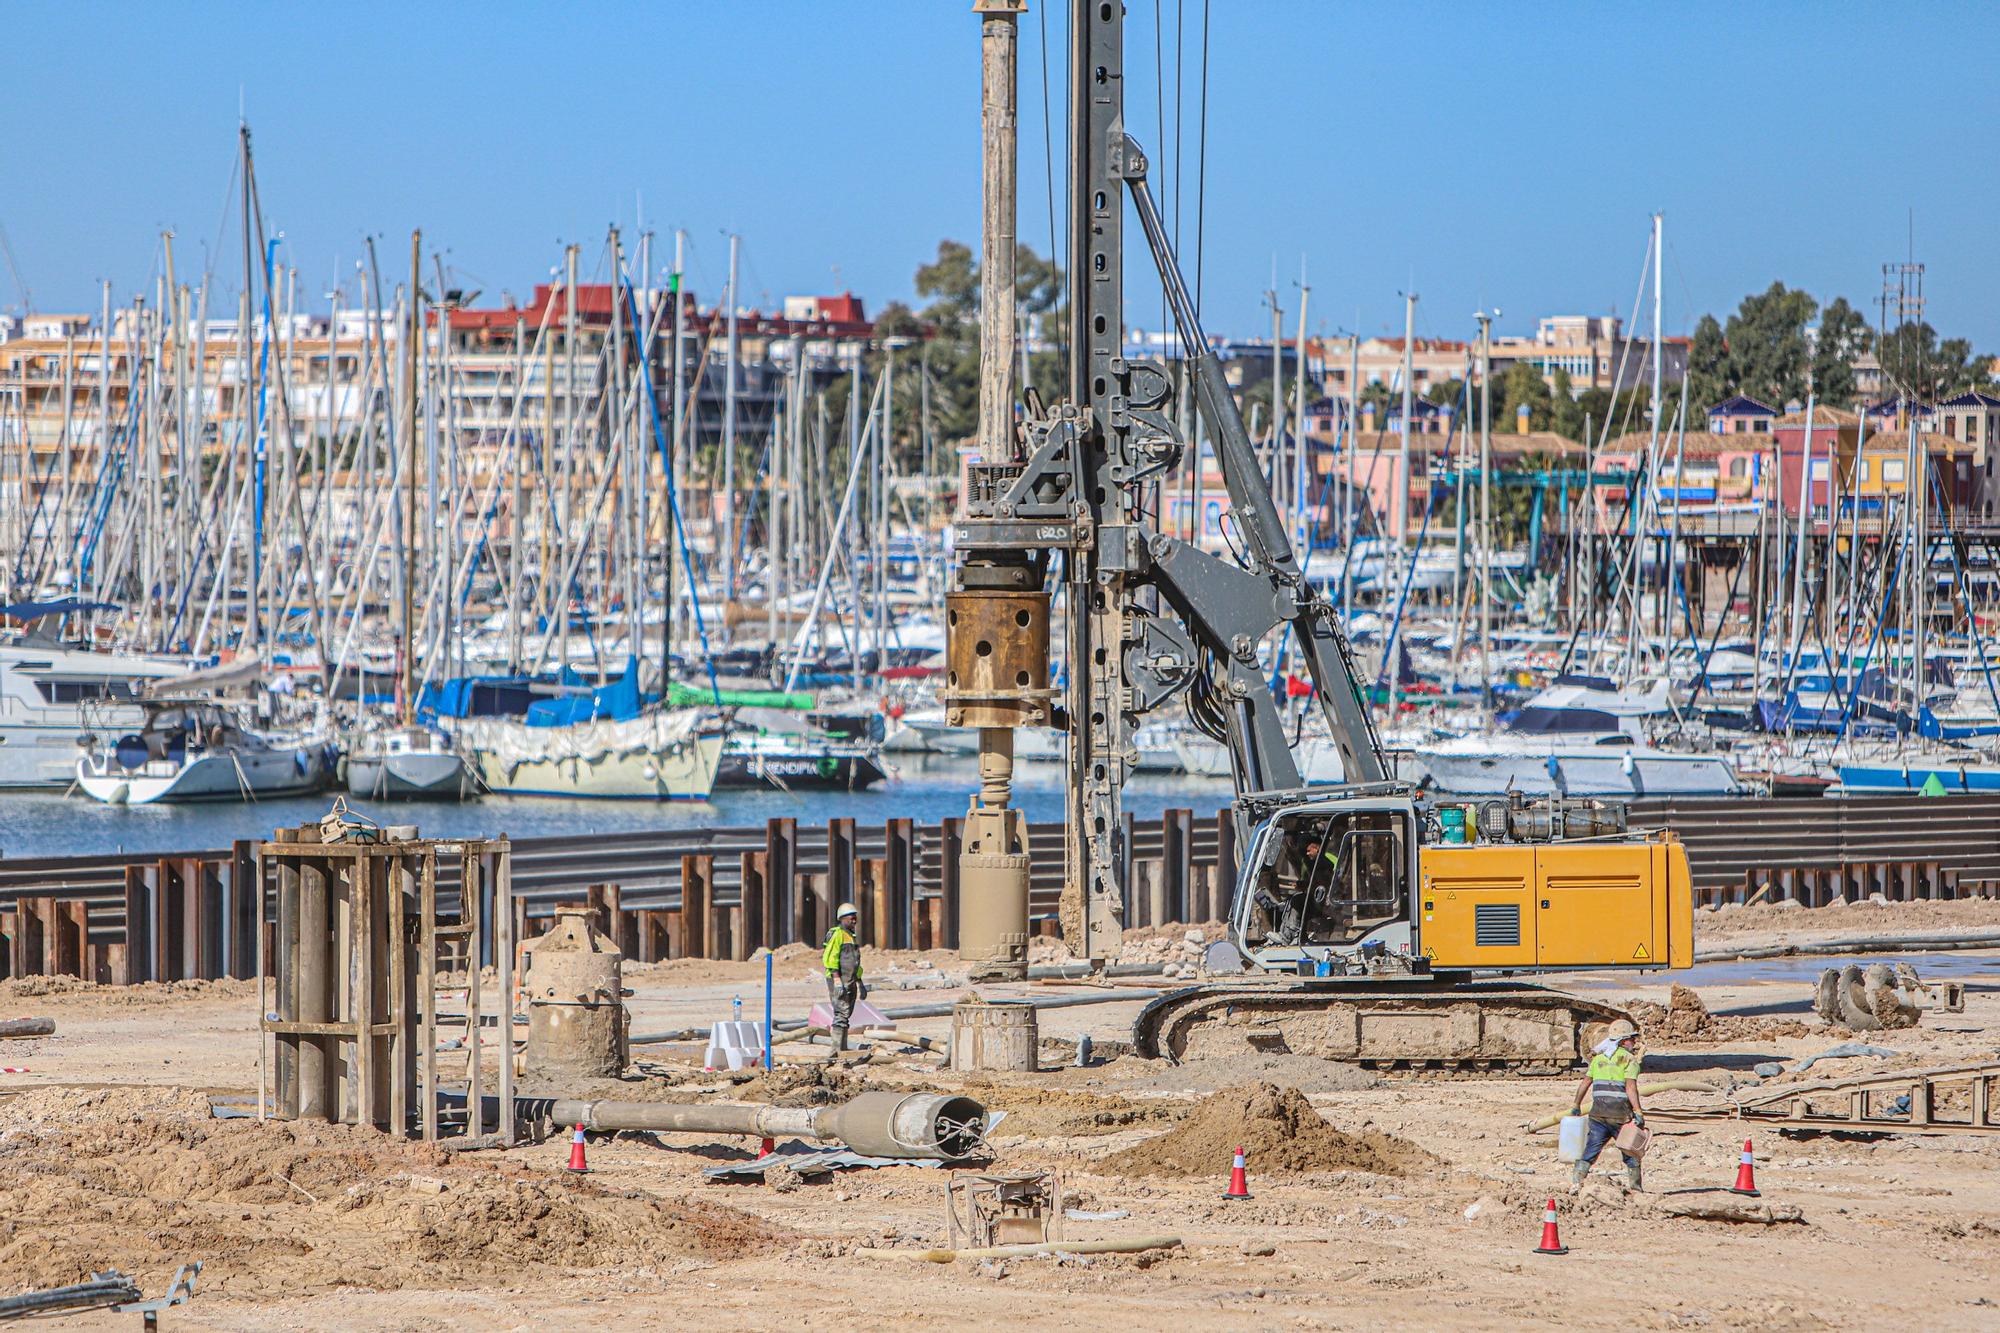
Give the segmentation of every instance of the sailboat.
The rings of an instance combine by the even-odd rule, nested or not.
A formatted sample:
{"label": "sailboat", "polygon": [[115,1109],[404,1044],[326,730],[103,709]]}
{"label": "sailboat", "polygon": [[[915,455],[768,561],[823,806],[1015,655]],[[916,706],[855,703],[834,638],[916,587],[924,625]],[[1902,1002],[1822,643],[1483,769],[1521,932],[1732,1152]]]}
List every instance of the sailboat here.
{"label": "sailboat", "polygon": [[452,723],[452,737],[475,766],[481,785],[494,793],[616,799],[707,801],[719,775],[725,736],[718,715],[707,709],[665,707],[640,693],[638,662],[632,659],[622,677],[581,695],[536,702],[524,717],[467,717]]}
{"label": "sailboat", "polygon": [[347,789],[352,795],[377,799],[463,800],[475,793],[472,769],[455,747],[449,735],[433,727],[412,723],[367,729],[355,738],[342,762]]}
{"label": "sailboat", "polygon": [[266,731],[253,728],[236,707],[211,700],[147,701],[145,726],[110,743],[95,743],[76,763],[76,782],[85,794],[108,805],[139,805],[166,802],[244,800],[314,793],[332,776],[335,748],[324,734]]}

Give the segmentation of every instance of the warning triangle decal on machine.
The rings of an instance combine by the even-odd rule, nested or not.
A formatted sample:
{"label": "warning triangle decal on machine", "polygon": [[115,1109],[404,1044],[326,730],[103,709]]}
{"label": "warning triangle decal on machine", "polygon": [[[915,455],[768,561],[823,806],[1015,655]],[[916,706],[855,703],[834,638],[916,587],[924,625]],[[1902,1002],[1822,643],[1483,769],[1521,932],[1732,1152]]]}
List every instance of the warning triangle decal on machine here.
{"label": "warning triangle decal on machine", "polygon": [[1650,955],[1645,943],[1641,942],[1637,947],[1633,956],[1635,960],[1645,961],[1650,959]]}

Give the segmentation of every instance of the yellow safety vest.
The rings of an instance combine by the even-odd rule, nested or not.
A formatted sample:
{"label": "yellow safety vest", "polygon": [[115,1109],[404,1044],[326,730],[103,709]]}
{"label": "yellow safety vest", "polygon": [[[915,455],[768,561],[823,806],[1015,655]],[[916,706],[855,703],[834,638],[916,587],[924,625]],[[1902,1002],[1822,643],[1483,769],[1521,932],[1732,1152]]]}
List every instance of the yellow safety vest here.
{"label": "yellow safety vest", "polygon": [[1590,1114],[1592,1118],[1609,1123],[1620,1123],[1630,1118],[1632,1111],[1625,1084],[1639,1076],[1641,1062],[1640,1057],[1619,1046],[1609,1055],[1593,1055],[1589,1065],[1589,1077],[1592,1082]]}
{"label": "yellow safety vest", "polygon": [[[838,974],[842,948],[847,945],[854,945],[858,948],[858,942],[853,935],[842,926],[836,924],[828,934],[822,957],[824,970],[832,974]],[[860,976],[860,965],[857,957],[856,978]]]}

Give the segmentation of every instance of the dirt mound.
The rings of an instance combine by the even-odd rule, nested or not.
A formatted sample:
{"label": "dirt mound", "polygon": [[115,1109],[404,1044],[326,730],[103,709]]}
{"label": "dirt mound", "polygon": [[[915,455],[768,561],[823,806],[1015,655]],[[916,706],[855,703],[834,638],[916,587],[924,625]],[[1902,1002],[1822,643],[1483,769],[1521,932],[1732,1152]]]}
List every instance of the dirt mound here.
{"label": "dirt mound", "polygon": [[345,1286],[389,1290],[412,1286],[514,1284],[538,1270],[616,1268],[627,1274],[690,1257],[723,1257],[785,1248],[790,1234],[729,1208],[694,1200],[667,1200],[494,1159],[472,1160],[364,1130],[322,1124],[211,1120],[199,1095],[173,1091],[41,1089],[0,1106],[0,1270],[23,1287],[71,1282],[114,1265],[152,1289],[186,1258],[204,1260],[203,1288],[241,1296],[290,1295]]}
{"label": "dirt mound", "polygon": [[256,981],[234,979],[146,982],[129,985],[106,985],[73,977],[36,975],[11,978],[0,982],[0,999],[29,998],[78,994],[90,995],[106,1003],[121,1005],[148,1005],[195,997],[224,998],[255,997]]}
{"label": "dirt mound", "polygon": [[95,1122],[139,1121],[145,1117],[166,1115],[206,1119],[211,1111],[206,1095],[184,1088],[166,1086],[83,1089],[44,1086],[26,1090],[0,1101],[0,1136],[11,1130],[37,1130],[59,1128],[79,1119]]}
{"label": "dirt mound", "polygon": [[997,1132],[1001,1136],[1103,1135],[1130,1128],[1169,1124],[1181,1118],[1188,1108],[1184,1103],[1161,1101],[1138,1103],[1122,1097],[1080,1092],[994,1085],[977,1089],[976,1095],[989,1110],[1007,1112],[1007,1117]]}
{"label": "dirt mound", "polygon": [[1219,1091],[1202,1100],[1178,1127],[1104,1160],[1104,1169],[1128,1175],[1185,1177],[1220,1175],[1227,1171],[1235,1148],[1244,1148],[1252,1171],[1266,1174],[1350,1170],[1397,1176],[1415,1174],[1437,1165],[1440,1159],[1408,1141],[1372,1130],[1350,1133],[1334,1128],[1294,1089],[1262,1083]]}
{"label": "dirt mound", "polygon": [[1814,1027],[1800,1021],[1739,1015],[1711,1015],[1696,991],[1676,983],[1671,986],[1668,1005],[1636,1000],[1626,1006],[1640,1028],[1642,1039],[1649,1045],[1693,1046],[1814,1035]]}

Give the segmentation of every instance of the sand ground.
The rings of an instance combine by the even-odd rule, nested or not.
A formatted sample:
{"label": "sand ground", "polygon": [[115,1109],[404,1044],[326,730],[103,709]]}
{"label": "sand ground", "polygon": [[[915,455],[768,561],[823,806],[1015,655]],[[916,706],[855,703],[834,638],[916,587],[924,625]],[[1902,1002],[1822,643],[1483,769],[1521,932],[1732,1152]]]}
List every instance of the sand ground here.
{"label": "sand ground", "polygon": [[[57,1037],[0,1043],[0,1062],[33,1072],[0,1076],[0,1293],[65,1281],[113,1264],[156,1290],[181,1259],[205,1260],[200,1295],[162,1320],[171,1329],[771,1328],[1103,1325],[1174,1329],[1603,1326],[1608,1292],[1620,1327],[2000,1329],[2000,1139],[1963,1134],[1857,1139],[1756,1135],[1761,1202],[1798,1221],[1728,1223],[1674,1216],[1673,1208],[1727,1198],[1743,1134],[1726,1124],[1661,1124],[1643,1196],[1629,1197],[1607,1169],[1573,1197],[1551,1135],[1524,1126],[1564,1105],[1571,1079],[1385,1079],[1296,1057],[1251,1055],[1177,1068],[1119,1053],[1138,1001],[1045,1011],[1041,1031],[1051,1057],[1084,1031],[1112,1058],[1032,1075],[951,1076],[932,1058],[878,1044],[867,1062],[825,1075],[803,1068],[744,1083],[698,1070],[699,1051],[666,1044],[636,1050],[654,1076],[617,1086],[617,1096],[797,1100],[878,1086],[960,1088],[1010,1115],[995,1133],[996,1169],[1058,1171],[1077,1208],[1122,1216],[1066,1223],[1072,1239],[1175,1234],[1181,1247],[1154,1254],[932,1264],[856,1252],[944,1244],[943,1172],[902,1166],[781,1188],[708,1182],[703,1167],[752,1154],[756,1144],[731,1136],[627,1135],[590,1145],[591,1176],[565,1174],[566,1143],[451,1156],[361,1130],[206,1118],[204,1093],[246,1093],[256,1088],[255,987],[241,982],[124,989],[0,983],[0,1016],[51,1015]],[[1665,1002],[1671,982],[1690,984],[1712,1011],[1740,1011],[1723,1035],[1648,1044],[1647,1077],[1743,1078],[1755,1063],[1809,1055],[1848,1038],[1811,1018],[1810,993],[1821,959],[1568,979],[1605,996]],[[2000,902],[1703,913],[1699,945],[2000,928]],[[1955,953],[1937,964],[1968,985],[1966,1011],[1868,1039],[1901,1055],[1840,1062],[1836,1071],[2000,1059],[2000,951]],[[659,1031],[762,1009],[762,965],[689,962],[630,969],[634,1031]],[[1253,1200],[1222,1201],[1233,1110],[1260,1083],[1298,1090],[1338,1136],[1301,1135],[1291,1170],[1250,1159]],[[960,995],[950,954],[872,957],[876,1004],[891,1007]],[[777,962],[776,1012],[797,1015],[820,994],[809,954],[788,949]],[[1137,1174],[1168,1132],[1217,1157],[1182,1174]],[[1542,1202],[1557,1196],[1567,1257],[1536,1256]],[[133,1327],[133,1316],[55,1320],[59,1328]],[[1371,1171],[1352,1147],[1363,1139],[1392,1146]],[[904,1031],[943,1036],[947,1019],[905,1022]],[[1176,932],[1135,950],[1175,957]],[[807,1048],[783,1045],[783,1062],[815,1058]]]}

